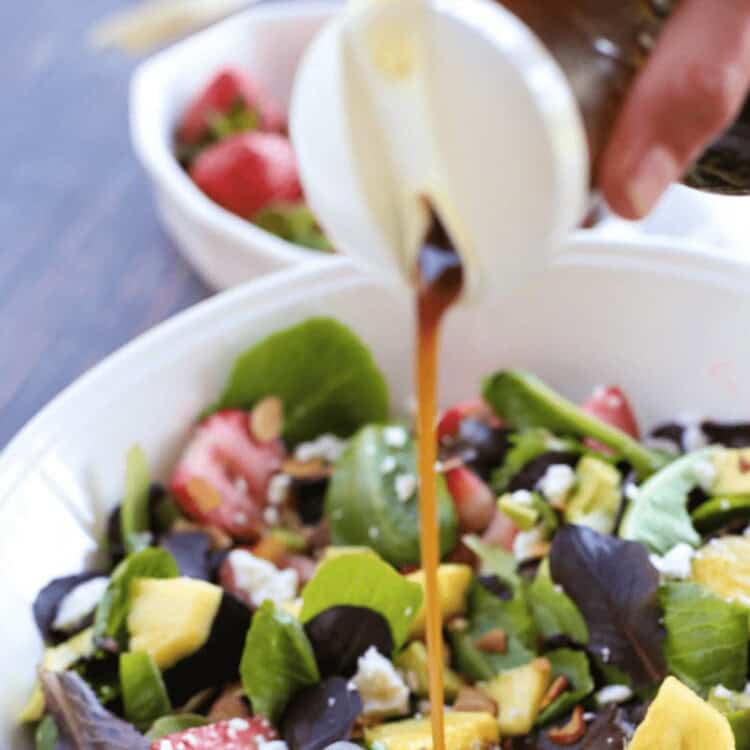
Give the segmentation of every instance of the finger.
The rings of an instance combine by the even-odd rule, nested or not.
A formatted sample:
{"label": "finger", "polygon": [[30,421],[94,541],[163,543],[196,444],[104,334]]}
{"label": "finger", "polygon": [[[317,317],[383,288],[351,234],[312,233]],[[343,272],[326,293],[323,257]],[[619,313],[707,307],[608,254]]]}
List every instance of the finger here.
{"label": "finger", "polygon": [[673,18],[668,22],[651,55],[631,87],[600,164],[599,185],[610,207],[625,218],[641,218],[647,214],[670,183],[680,179],[701,151],[729,125],[737,115],[750,85],[750,0],[683,0]]}

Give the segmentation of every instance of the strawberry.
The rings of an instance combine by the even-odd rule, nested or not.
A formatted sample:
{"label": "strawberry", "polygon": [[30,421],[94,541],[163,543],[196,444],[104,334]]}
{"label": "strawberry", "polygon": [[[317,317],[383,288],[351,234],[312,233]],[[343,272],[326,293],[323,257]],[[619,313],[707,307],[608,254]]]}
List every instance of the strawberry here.
{"label": "strawberry", "polygon": [[182,144],[195,145],[210,139],[212,134],[212,126],[218,118],[232,114],[241,108],[249,110],[251,120],[256,120],[258,129],[266,131],[282,131],[285,127],[284,117],[280,107],[258,84],[242,71],[230,67],[218,72],[189,105],[177,129],[177,141]]}
{"label": "strawberry", "polygon": [[490,524],[482,536],[482,541],[487,544],[499,547],[509,552],[513,551],[513,543],[519,532],[518,528],[515,524],[506,514],[497,509]]}
{"label": "strawberry", "polygon": [[603,386],[594,390],[592,394],[582,405],[582,409],[589,414],[610,425],[626,433],[635,439],[639,439],[640,431],[635,417],[628,400],[623,391],[618,386]]}
{"label": "strawberry", "polygon": [[489,486],[475,473],[463,465],[446,472],[445,477],[448,489],[452,497],[457,511],[460,529],[464,532],[481,532],[485,530],[492,520],[496,509],[496,498]]}
{"label": "strawberry", "polygon": [[229,211],[250,220],[263,209],[273,204],[298,202],[303,198],[297,166],[291,144],[285,136],[274,133],[251,132],[234,135],[206,148],[197,156],[190,169],[190,174],[196,185],[214,201]]}
{"label": "strawberry", "polygon": [[442,414],[437,427],[437,437],[440,442],[447,437],[452,437],[458,434],[460,425],[462,420],[468,417],[473,417],[481,420],[493,425],[499,425],[499,420],[496,419],[485,402],[479,398],[456,403]]}
{"label": "strawberry", "polygon": [[261,750],[264,743],[276,739],[277,734],[266,718],[258,716],[253,718],[235,718],[185,730],[162,737],[153,741],[150,750],[164,750],[164,748],[190,748],[190,750]]}
{"label": "strawberry", "polygon": [[270,477],[278,471],[285,457],[285,450],[280,439],[262,443],[250,435],[248,413],[240,410],[225,410],[209,416],[198,425],[172,476],[170,488],[178,504],[187,515],[202,525],[218,527],[239,540],[255,540],[263,527],[262,517]]}

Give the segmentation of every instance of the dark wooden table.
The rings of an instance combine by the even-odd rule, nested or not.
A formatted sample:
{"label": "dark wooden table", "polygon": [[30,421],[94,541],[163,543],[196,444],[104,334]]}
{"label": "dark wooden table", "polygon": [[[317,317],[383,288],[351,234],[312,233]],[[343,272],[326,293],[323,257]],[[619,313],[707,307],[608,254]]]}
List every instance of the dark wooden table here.
{"label": "dark wooden table", "polygon": [[142,331],[210,294],[158,225],[145,178],[130,149],[127,120],[128,78],[137,61],[114,52],[96,53],[86,47],[85,33],[96,20],[126,3],[122,0],[73,1],[49,0],[22,3],[5,0],[0,3],[0,166],[0,444],[0,448],[47,401],[78,375]]}

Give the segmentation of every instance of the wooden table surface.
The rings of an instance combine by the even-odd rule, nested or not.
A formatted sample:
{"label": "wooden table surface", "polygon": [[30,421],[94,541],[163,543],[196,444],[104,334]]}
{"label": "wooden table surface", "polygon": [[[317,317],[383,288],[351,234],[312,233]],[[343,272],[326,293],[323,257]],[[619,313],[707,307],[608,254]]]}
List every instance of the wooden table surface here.
{"label": "wooden table surface", "polygon": [[180,256],[157,222],[146,180],[130,149],[127,120],[128,78],[137,61],[115,52],[95,53],[86,47],[85,33],[96,20],[126,3],[122,0],[87,2],[37,0],[31,3],[0,2],[0,45],[4,51],[0,74],[0,225],[2,241],[0,252],[0,447],[59,390],[113,350],[168,316],[206,297],[210,293]]}

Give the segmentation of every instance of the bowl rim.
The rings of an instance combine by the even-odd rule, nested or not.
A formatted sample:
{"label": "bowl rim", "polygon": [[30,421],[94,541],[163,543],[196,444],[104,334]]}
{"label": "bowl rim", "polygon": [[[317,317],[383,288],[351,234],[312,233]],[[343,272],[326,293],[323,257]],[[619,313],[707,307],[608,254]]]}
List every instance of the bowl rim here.
{"label": "bowl rim", "polygon": [[[0,510],[12,494],[13,488],[33,470],[40,456],[56,441],[68,422],[61,417],[74,410],[79,399],[91,393],[107,394],[110,382],[118,382],[119,387],[142,374],[144,360],[157,372],[160,357],[172,357],[175,341],[190,339],[210,325],[212,333],[220,337],[223,326],[230,326],[234,316],[261,303],[266,310],[281,309],[299,300],[364,284],[384,283],[377,278],[366,274],[348,258],[340,256],[289,267],[220,293],[177,314],[136,337],[81,375],[57,394],[21,428],[0,453]],[[578,234],[566,244],[551,267],[598,268],[613,272],[620,270],[635,270],[698,281],[707,284],[750,292],[750,264],[693,246],[681,247],[673,242],[656,240],[648,244],[633,240],[608,241]]]}
{"label": "bowl rim", "polygon": [[309,260],[316,252],[284,240],[221,207],[200,191],[179,164],[162,133],[164,122],[155,118],[150,103],[159,93],[166,73],[173,65],[173,61],[222,37],[228,27],[272,19],[291,23],[304,19],[320,19],[322,23],[342,7],[336,0],[313,0],[303,3],[292,0],[280,0],[273,3],[254,6],[159,52],[139,64],[131,76],[129,88],[129,122],[131,143],[134,151],[150,179],[199,225],[220,233],[236,244],[244,255],[266,254],[280,264],[295,264]]}

